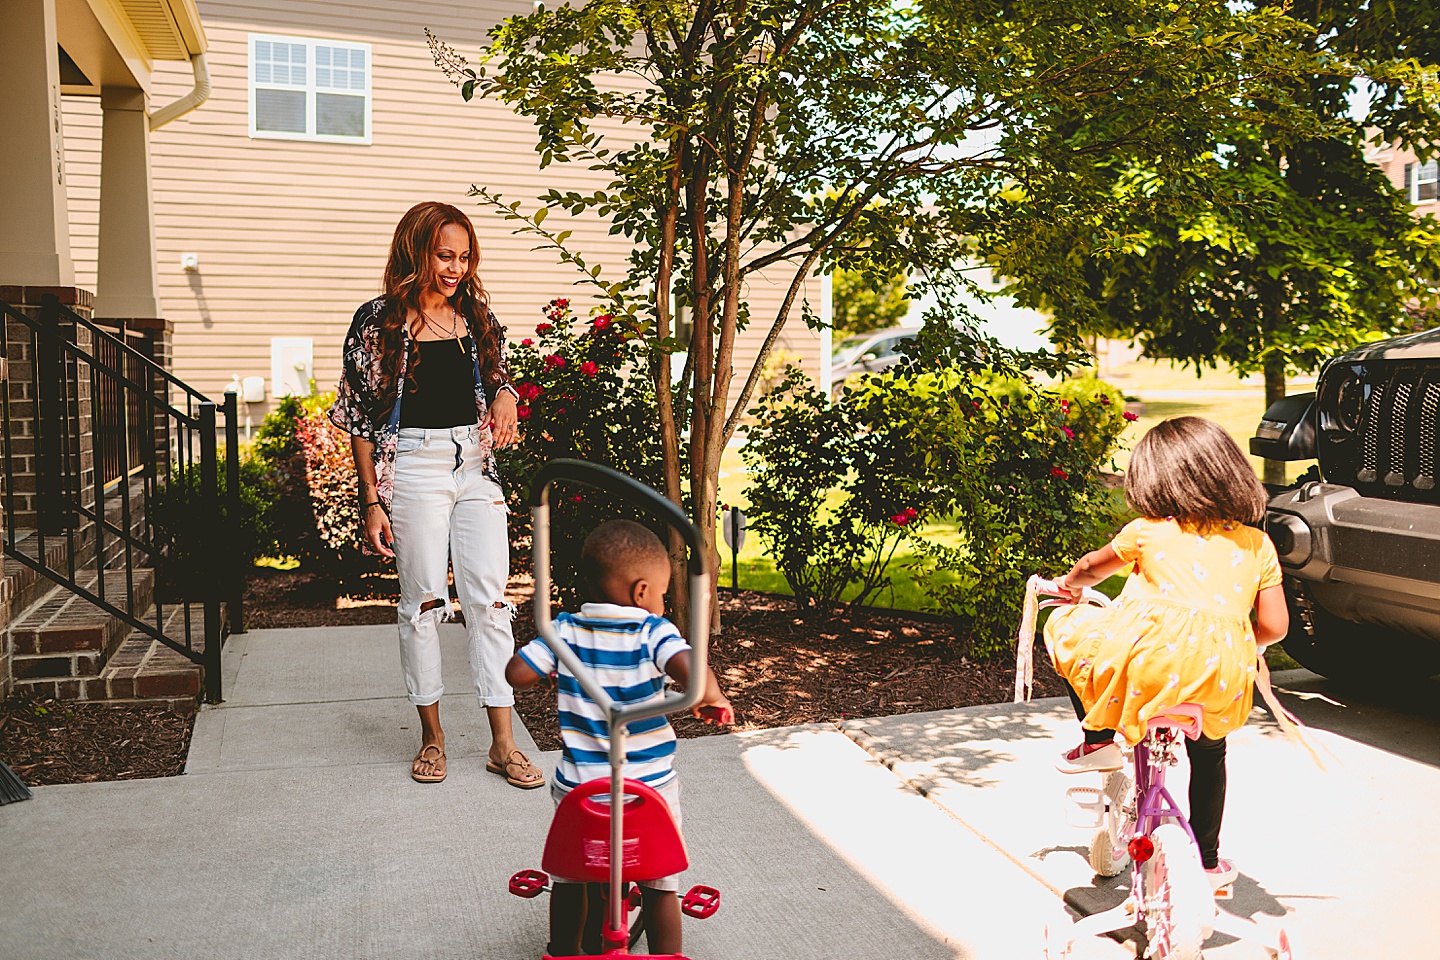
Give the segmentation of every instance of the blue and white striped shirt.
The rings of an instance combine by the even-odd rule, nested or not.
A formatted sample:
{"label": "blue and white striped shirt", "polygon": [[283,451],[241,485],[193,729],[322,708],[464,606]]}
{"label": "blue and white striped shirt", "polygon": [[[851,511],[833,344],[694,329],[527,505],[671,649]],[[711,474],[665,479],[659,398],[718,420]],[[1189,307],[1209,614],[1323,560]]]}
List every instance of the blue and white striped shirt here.
{"label": "blue and white striped shirt", "polygon": [[[561,613],[554,620],[556,631],[594,674],[611,698],[622,704],[644,703],[662,696],[666,677],[664,669],[672,655],[691,648],[671,621],[638,608],[605,603],[584,603],[579,614]],[[555,775],[556,786],[567,792],[585,781],[610,776],[608,720],[603,710],[586,694],[569,670],[558,660],[543,638],[534,639],[517,653],[537,673],[544,676],[557,671],[558,710],[563,750]],[[626,762],[623,775],[658,789],[675,777],[672,765],[676,736],[666,717],[662,715],[630,723],[626,740]]]}

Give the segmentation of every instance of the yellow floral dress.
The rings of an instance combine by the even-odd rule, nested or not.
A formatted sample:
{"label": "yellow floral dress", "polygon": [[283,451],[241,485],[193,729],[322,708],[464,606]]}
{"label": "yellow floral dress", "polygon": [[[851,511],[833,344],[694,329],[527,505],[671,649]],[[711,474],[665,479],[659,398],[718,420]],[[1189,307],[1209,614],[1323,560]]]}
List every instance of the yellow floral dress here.
{"label": "yellow floral dress", "polygon": [[1139,519],[1128,524],[1111,542],[1119,558],[1136,565],[1116,603],[1106,608],[1080,604],[1054,610],[1043,632],[1057,672],[1068,680],[1088,710],[1082,726],[1095,730],[1114,728],[1132,745],[1144,738],[1147,721],[1171,704],[1195,702],[1204,708],[1203,735],[1220,739],[1243,725],[1250,713],[1257,654],[1250,614],[1258,591],[1282,583],[1276,551],[1264,532],[1234,522],[1203,530],[1169,520]]}

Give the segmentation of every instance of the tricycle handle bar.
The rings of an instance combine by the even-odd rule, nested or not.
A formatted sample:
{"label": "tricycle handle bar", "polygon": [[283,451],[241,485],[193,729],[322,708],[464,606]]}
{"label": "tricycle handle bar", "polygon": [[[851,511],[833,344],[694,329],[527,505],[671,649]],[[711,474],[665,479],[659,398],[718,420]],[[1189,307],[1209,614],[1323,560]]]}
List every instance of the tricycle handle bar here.
{"label": "tricycle handle bar", "polygon": [[571,459],[556,459],[548,462],[542,467],[532,484],[529,504],[532,509],[548,504],[549,486],[558,480],[582,483],[608,491],[639,506],[678,530],[690,549],[689,572],[692,576],[704,570],[700,534],[676,504],[650,487],[612,468],[590,462]]}
{"label": "tricycle handle bar", "polygon": [[[677,505],[651,488],[609,467],[572,459],[554,459],[543,465],[531,488],[530,498],[534,527],[532,547],[535,585],[534,607],[537,630],[559,660],[563,661],[588,695],[609,715],[613,736],[616,726],[653,716],[687,710],[699,704],[706,686],[710,599],[710,586],[699,532]],[[672,693],[650,703],[634,705],[617,704],[556,633],[550,611],[550,584],[549,487],[557,481],[576,482],[606,490],[636,505],[679,530],[689,549],[689,631],[685,636],[691,647],[691,681],[684,693]]]}

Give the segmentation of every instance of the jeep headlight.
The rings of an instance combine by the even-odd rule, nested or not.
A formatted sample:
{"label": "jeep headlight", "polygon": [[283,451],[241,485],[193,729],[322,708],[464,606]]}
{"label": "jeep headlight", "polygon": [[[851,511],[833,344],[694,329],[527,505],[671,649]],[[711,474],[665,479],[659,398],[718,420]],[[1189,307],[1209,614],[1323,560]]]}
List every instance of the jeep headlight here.
{"label": "jeep headlight", "polygon": [[1321,406],[1321,427],[1327,433],[1347,437],[1359,430],[1363,417],[1367,386],[1352,367],[1337,372],[1336,381],[1333,385],[1328,384],[1324,392],[1325,399]]}

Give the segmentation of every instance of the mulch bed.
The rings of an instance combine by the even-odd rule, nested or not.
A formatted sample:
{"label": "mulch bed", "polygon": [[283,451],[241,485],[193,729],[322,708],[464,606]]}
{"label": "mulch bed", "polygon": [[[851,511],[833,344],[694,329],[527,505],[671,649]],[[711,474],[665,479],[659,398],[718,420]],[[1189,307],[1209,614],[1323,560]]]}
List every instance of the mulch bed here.
{"label": "mulch bed", "polygon": [[[801,616],[790,597],[744,590],[737,595],[723,589],[720,602],[723,631],[710,642],[711,665],[737,713],[734,728],[720,728],[686,716],[671,717],[678,736],[684,738],[818,722],[922,712],[989,703],[1007,703],[1013,698],[1014,662],[972,662],[954,655],[950,642],[954,636],[949,624],[903,612],[873,610]],[[539,688],[517,694],[517,709],[540,749],[559,749],[554,692]],[[1035,697],[1063,695],[1063,686],[1047,662],[1035,663]],[[534,635],[533,619],[524,607],[514,623],[517,639]]]}
{"label": "mulch bed", "polygon": [[28,786],[165,777],[182,773],[193,727],[193,717],[178,716],[162,705],[136,705],[114,706],[58,701],[46,698],[14,697],[0,704],[0,757]]}
{"label": "mulch bed", "polygon": [[[735,730],[750,730],[1008,702],[1013,692],[1013,665],[1003,661],[974,663],[955,655],[949,624],[918,615],[874,609],[800,614],[789,597],[743,590],[737,594],[721,590],[721,633],[711,640],[711,664],[737,712]],[[177,775],[182,772],[194,718],[175,717],[162,707],[118,707],[13,699],[0,705],[0,756],[30,785]],[[247,586],[245,612],[248,629],[395,623],[393,575],[368,578],[339,598],[333,582],[309,573],[256,568]],[[517,709],[541,750],[559,749],[554,691],[543,687],[517,694]],[[528,577],[515,576],[509,590],[519,609],[513,631],[521,644],[535,635]],[[1062,695],[1063,687],[1042,656],[1035,665],[1035,696]],[[693,737],[725,732],[688,716],[673,718],[678,736]]]}

